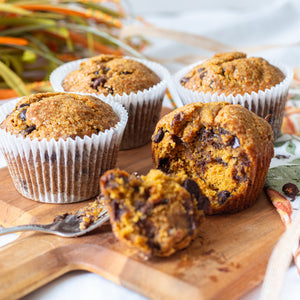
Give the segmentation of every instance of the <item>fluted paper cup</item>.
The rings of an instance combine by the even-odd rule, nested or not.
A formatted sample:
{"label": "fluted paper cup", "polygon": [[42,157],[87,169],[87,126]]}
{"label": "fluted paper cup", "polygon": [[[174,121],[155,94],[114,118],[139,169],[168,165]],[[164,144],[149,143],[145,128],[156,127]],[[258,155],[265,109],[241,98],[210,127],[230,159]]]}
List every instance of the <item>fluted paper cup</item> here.
{"label": "fluted paper cup", "polygon": [[[80,137],[55,140],[56,139],[46,140],[30,139],[30,137],[17,136],[0,129],[0,150],[5,158],[14,184],[19,193],[25,197],[36,201],[48,203],[69,203],[82,201],[93,197],[99,194],[99,178],[103,172],[115,166],[120,143],[127,121],[128,115],[125,109],[118,102],[103,101],[108,103],[119,117],[119,122],[113,127],[102,132],[81,138]],[[2,105],[0,113],[0,123],[4,120],[9,113],[13,110],[18,100]]]}
{"label": "fluted paper cup", "polygon": [[[151,61],[129,57],[124,57],[124,58],[138,61],[146,66],[159,76],[161,80],[159,83],[148,89],[134,93],[119,95],[120,94],[104,96],[103,94],[90,94],[112,101],[119,102],[125,107],[128,112],[128,122],[123,137],[120,148],[124,150],[138,147],[150,142],[152,134],[154,131],[156,124],[160,117],[161,110],[164,97],[167,86],[167,82],[170,77],[168,70],[159,64]],[[64,64],[53,71],[50,76],[50,82],[55,92],[65,92],[65,91],[62,85],[64,78],[71,72],[78,69],[81,63],[87,59],[82,59]]]}
{"label": "fluted paper cup", "polygon": [[271,124],[275,139],[279,135],[283,119],[285,106],[287,99],[289,87],[293,77],[293,72],[286,66],[274,61],[267,60],[273,65],[279,68],[285,74],[285,79],[280,83],[270,88],[263,91],[253,92],[251,94],[247,93],[243,94],[244,95],[239,94],[235,96],[231,95],[226,96],[225,94],[199,92],[188,89],[184,87],[180,84],[180,81],[190,70],[204,62],[200,61],[186,67],[178,71],[172,78],[177,91],[184,105],[194,102],[202,102],[204,103],[216,101],[221,102],[225,101],[234,104],[239,104],[245,107],[259,116],[265,118],[270,114],[269,123]]}

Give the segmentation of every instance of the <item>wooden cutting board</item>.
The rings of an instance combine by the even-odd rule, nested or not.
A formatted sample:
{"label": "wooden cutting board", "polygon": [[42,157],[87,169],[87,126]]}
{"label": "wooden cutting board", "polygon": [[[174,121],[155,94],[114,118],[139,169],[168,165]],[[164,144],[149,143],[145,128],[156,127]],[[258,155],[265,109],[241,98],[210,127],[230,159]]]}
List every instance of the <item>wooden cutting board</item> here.
{"label": "wooden cutting board", "polygon": [[[116,240],[108,224],[86,236],[70,239],[39,233],[22,233],[18,239],[0,249],[0,284],[1,298],[6,299],[22,297],[65,273],[74,270],[84,270],[96,273],[116,283],[124,286],[152,299],[237,299],[260,283],[263,279],[269,257],[284,228],[276,211],[262,193],[256,204],[251,208],[233,215],[207,217],[201,228],[199,236],[187,249],[180,251],[168,258],[155,258],[148,261],[141,260],[136,251],[125,246]],[[5,227],[30,223],[50,223],[57,214],[68,212],[74,212],[81,207],[85,206],[87,202],[63,205],[37,203],[20,196],[13,186],[7,168],[0,169],[0,224]],[[139,148],[120,152],[116,166],[129,172],[137,171],[141,174],[146,174],[152,165],[151,156],[151,144]]]}

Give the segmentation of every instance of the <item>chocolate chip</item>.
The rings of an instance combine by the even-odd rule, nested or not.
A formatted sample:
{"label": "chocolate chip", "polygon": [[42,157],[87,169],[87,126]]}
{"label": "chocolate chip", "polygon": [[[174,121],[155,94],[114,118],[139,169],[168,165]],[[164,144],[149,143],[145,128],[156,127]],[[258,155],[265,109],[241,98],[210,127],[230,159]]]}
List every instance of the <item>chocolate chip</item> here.
{"label": "chocolate chip", "polygon": [[174,120],[177,121],[182,121],[183,119],[183,115],[181,112],[174,115]]}
{"label": "chocolate chip", "polygon": [[222,75],[225,76],[225,74],[226,68],[222,68]]}
{"label": "chocolate chip", "polygon": [[128,71],[124,71],[119,74],[121,74],[125,75],[132,74],[132,72]]}
{"label": "chocolate chip", "polygon": [[206,195],[202,194],[200,194],[197,200],[197,206],[198,210],[204,210],[204,212],[207,212],[208,211],[210,207],[210,203],[209,199]]}
{"label": "chocolate chip", "polygon": [[207,140],[211,139],[214,135],[214,133],[212,129],[207,129],[206,127],[202,127],[197,134],[198,135],[200,140]]}
{"label": "chocolate chip", "polygon": [[109,70],[110,72],[110,68],[108,67],[104,69],[104,71],[106,74]]}
{"label": "chocolate chip", "polygon": [[209,85],[210,88],[213,89],[213,86],[214,80],[211,80],[210,84]]}
{"label": "chocolate chip", "polygon": [[230,196],[230,192],[225,190],[222,191],[217,194],[218,199],[217,200],[220,205],[224,203]]}
{"label": "chocolate chip", "polygon": [[176,143],[174,144],[178,145],[182,144],[182,142],[180,138],[181,137],[175,136],[177,135],[172,135],[172,140]]}
{"label": "chocolate chip", "polygon": [[94,72],[95,75],[98,75],[99,73],[98,69],[97,71]]}
{"label": "chocolate chip", "polygon": [[169,159],[167,158],[160,158],[158,161],[158,169],[159,169],[164,172],[167,173],[169,172],[170,164]]}
{"label": "chocolate chip", "polygon": [[235,149],[239,147],[240,147],[240,140],[235,136],[234,138],[233,136],[229,143],[232,148]]}
{"label": "chocolate chip", "polygon": [[120,208],[120,203],[115,200],[112,200],[111,204],[113,215],[114,220],[118,221],[118,219],[119,221],[121,216],[124,211],[124,210]]}
{"label": "chocolate chip", "polygon": [[199,75],[199,76],[201,80],[206,76],[207,72],[207,71],[204,72]]}
{"label": "chocolate chip", "polygon": [[103,86],[106,82],[107,80],[102,76],[97,78],[96,77],[93,81],[92,86],[95,90],[96,89],[100,86]]}
{"label": "chocolate chip", "polygon": [[182,79],[181,77],[180,83],[183,84],[187,83],[187,82],[191,79],[187,77],[183,77]]}
{"label": "chocolate chip", "polygon": [[29,134],[36,129],[36,126],[34,125],[30,125],[32,126],[29,126],[25,129],[21,131],[21,135],[22,134],[24,135]]}
{"label": "chocolate chip", "polygon": [[25,107],[31,105],[27,103],[23,103],[19,105],[19,108]]}
{"label": "chocolate chip", "polygon": [[25,109],[21,111],[19,115],[19,118],[24,121],[26,121],[26,115],[27,109]]}
{"label": "chocolate chip", "polygon": [[164,133],[163,128],[160,128],[154,138],[154,142],[157,143],[159,143],[164,137]]}
{"label": "chocolate chip", "polygon": [[190,179],[186,179],[183,183],[183,187],[192,195],[197,199],[198,199],[200,194],[200,190],[198,185],[194,180]]}
{"label": "chocolate chip", "polygon": [[155,234],[155,229],[154,225],[150,220],[146,219],[142,220],[140,218],[136,224],[140,229],[141,230],[141,234],[149,238],[153,238]]}
{"label": "chocolate chip", "polygon": [[206,69],[204,68],[199,68],[198,71],[200,73],[204,71]]}
{"label": "chocolate chip", "polygon": [[113,95],[114,93],[114,89],[111,87],[110,86],[107,90],[109,94]]}
{"label": "chocolate chip", "polygon": [[292,200],[295,200],[296,195],[299,193],[299,189],[298,188],[295,184],[291,183],[287,183],[283,185],[282,190],[288,197],[292,198]]}

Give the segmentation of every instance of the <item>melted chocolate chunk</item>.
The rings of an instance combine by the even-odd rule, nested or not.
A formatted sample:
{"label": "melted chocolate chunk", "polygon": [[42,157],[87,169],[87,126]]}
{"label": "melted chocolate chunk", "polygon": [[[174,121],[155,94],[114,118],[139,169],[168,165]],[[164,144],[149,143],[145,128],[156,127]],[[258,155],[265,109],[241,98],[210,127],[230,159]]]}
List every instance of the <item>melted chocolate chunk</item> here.
{"label": "melted chocolate chunk", "polygon": [[159,169],[165,173],[168,173],[169,172],[170,164],[169,159],[167,158],[160,158],[158,161],[158,169]]}
{"label": "melted chocolate chunk", "polygon": [[154,138],[154,142],[157,143],[159,143],[164,137],[164,133],[163,128],[160,128]]}
{"label": "melted chocolate chunk", "polygon": [[207,212],[208,211],[210,207],[210,203],[209,198],[205,195],[201,193],[198,198],[197,201],[197,208],[200,210],[204,210],[204,212]]}
{"label": "melted chocolate chunk", "polygon": [[26,121],[26,115],[27,109],[25,109],[21,111],[19,115],[19,118],[24,121]]}
{"label": "melted chocolate chunk", "polygon": [[21,134],[25,135],[29,134],[33,131],[36,130],[36,126],[34,125],[30,125],[32,126],[29,126],[25,129],[21,131]]}
{"label": "melted chocolate chunk", "polygon": [[222,75],[225,76],[225,74],[226,68],[222,68]]}
{"label": "melted chocolate chunk", "polygon": [[120,204],[120,203],[115,200],[112,200],[111,205],[113,213],[113,217],[116,221],[120,220],[120,218],[122,214],[125,210],[121,209]]}
{"label": "melted chocolate chunk", "polygon": [[175,136],[177,135],[172,135],[172,140],[176,143],[174,144],[178,145],[182,144],[182,142],[180,138],[181,137]]}
{"label": "melted chocolate chunk", "polygon": [[177,121],[182,121],[183,119],[183,113],[181,112],[174,115],[174,120]]}
{"label": "melted chocolate chunk", "polygon": [[217,195],[218,199],[217,200],[220,205],[222,205],[230,196],[231,195],[229,191],[224,190],[220,192]]}
{"label": "melted chocolate chunk", "polygon": [[207,72],[207,71],[203,72],[199,75],[199,76],[201,80],[206,76]]}
{"label": "melted chocolate chunk", "polygon": [[247,172],[246,174],[245,170],[243,166],[239,168],[241,169],[240,170],[234,169],[232,172],[232,177],[237,183],[238,181],[238,183],[247,181],[248,179]]}
{"label": "melted chocolate chunk", "polygon": [[141,230],[141,234],[151,239],[152,238],[154,237],[155,233],[155,228],[153,224],[150,220],[146,219],[139,219],[137,223],[136,224],[140,229]]}
{"label": "melted chocolate chunk", "polygon": [[102,76],[94,79],[93,78],[92,86],[95,90],[96,89],[100,86],[103,86],[106,82],[107,80]]}
{"label": "melted chocolate chunk", "polygon": [[240,141],[236,136],[232,138],[230,142],[231,147],[234,149],[238,148],[239,146],[240,148]]}
{"label": "melted chocolate chunk", "polygon": [[296,195],[299,193],[299,189],[298,188],[295,184],[291,183],[287,183],[283,185],[282,190],[288,197],[292,198],[292,200],[295,200]]}
{"label": "melted chocolate chunk", "polygon": [[122,71],[124,72],[120,72],[120,76],[121,74],[126,75],[131,74],[134,72],[126,71]]}
{"label": "melted chocolate chunk", "polygon": [[183,205],[186,211],[186,215],[184,216],[187,221],[188,221],[189,226],[188,230],[189,229],[188,233],[189,235],[193,235],[195,230],[197,227],[197,225],[195,221],[194,214],[193,215],[194,208],[193,203],[191,199],[185,199],[185,202],[184,200]]}
{"label": "melted chocolate chunk", "polygon": [[207,129],[206,127],[202,127],[199,131],[197,135],[199,136],[199,139],[203,141],[212,139],[214,135],[214,133],[212,129]]}
{"label": "melted chocolate chunk", "polygon": [[199,198],[200,194],[200,190],[198,185],[194,180],[190,179],[186,179],[183,183],[183,187],[192,195],[197,199]]}
{"label": "melted chocolate chunk", "polygon": [[27,103],[23,103],[19,105],[19,108],[26,107],[26,106],[30,106],[31,105]]}
{"label": "melted chocolate chunk", "polygon": [[181,84],[184,84],[186,83],[191,79],[187,77],[183,77],[180,81]]}

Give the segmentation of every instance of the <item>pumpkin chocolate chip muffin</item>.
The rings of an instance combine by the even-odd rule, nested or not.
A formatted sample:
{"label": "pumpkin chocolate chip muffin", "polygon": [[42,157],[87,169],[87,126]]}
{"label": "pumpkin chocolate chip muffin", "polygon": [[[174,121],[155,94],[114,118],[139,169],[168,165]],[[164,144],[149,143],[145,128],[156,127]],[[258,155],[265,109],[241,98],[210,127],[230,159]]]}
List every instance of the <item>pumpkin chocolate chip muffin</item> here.
{"label": "pumpkin chocolate chip muffin", "polygon": [[20,100],[14,109],[1,124],[1,128],[13,134],[17,135],[28,136],[31,140],[37,138],[40,140],[45,139],[49,140],[53,138],[57,140],[62,137],[65,141],[69,137],[74,139],[77,136],[81,138],[102,132],[114,126],[119,122],[119,118],[110,105],[93,96],[63,93],[42,93],[25,97]]}
{"label": "pumpkin chocolate chip muffin", "polygon": [[93,57],[81,63],[78,70],[74,70],[67,75],[63,81],[62,85],[65,91],[72,92],[92,93],[108,95],[114,95],[118,94],[121,95],[125,93],[129,95],[131,92],[135,93],[148,89],[161,81],[161,79],[153,71],[143,64],[137,61],[120,56],[108,55],[98,55],[100,56]]}
{"label": "pumpkin chocolate chip muffin", "polygon": [[109,100],[119,102],[125,107],[128,112],[128,123],[126,127],[121,145],[121,150],[135,148],[141,146],[151,141],[151,137],[156,124],[159,119],[163,100],[169,75],[168,71],[160,65],[150,61],[127,57],[110,55],[100,55],[88,59],[80,60],[67,63],[56,69],[50,76],[50,81],[55,91],[79,92],[98,95]]}
{"label": "pumpkin chocolate chip muffin", "polygon": [[258,57],[247,57],[246,53],[236,52],[231,52],[229,53],[223,53],[214,55],[212,58],[195,67],[181,79],[181,85],[189,89],[200,92],[205,92],[229,95],[231,94],[235,96],[241,94],[263,91],[277,85],[285,79],[284,73],[278,68],[272,65],[265,59]]}
{"label": "pumpkin chocolate chip muffin", "polygon": [[202,214],[202,203],[195,201],[198,197],[199,189],[198,185],[192,180],[182,177],[176,177],[165,174],[159,170],[151,170],[146,176],[138,176],[135,174],[129,174],[125,171],[114,169],[106,172],[101,178],[101,192],[104,197],[104,202],[108,209],[113,231],[117,238],[125,243],[138,249],[145,259],[154,256],[168,256],[175,252],[188,246],[192,240],[196,237]]}
{"label": "pumpkin chocolate chip muffin", "polygon": [[201,103],[197,102],[179,108],[162,118],[158,123],[152,138],[152,154],[155,167],[169,174],[175,174],[179,176],[186,176],[196,181],[200,189],[199,197],[203,200],[210,202],[204,209],[207,214],[217,214],[238,212],[254,204],[263,187],[271,159],[273,155],[273,135],[271,127],[265,120],[241,106],[222,102]]}
{"label": "pumpkin chocolate chip muffin", "polygon": [[219,101],[242,105],[259,116],[265,118],[269,116],[269,122],[273,130],[275,139],[279,135],[283,118],[285,105],[287,98],[289,86],[291,82],[293,74],[288,68],[280,64],[273,62],[272,63],[260,57],[247,57],[246,53],[236,52],[230,52],[217,54],[205,61],[199,62],[182,69],[174,75],[175,84],[183,104],[186,104],[199,101],[205,103]]}
{"label": "pumpkin chocolate chip muffin", "polygon": [[99,193],[99,178],[103,172],[115,166],[120,143],[127,120],[127,111],[118,103],[103,102],[98,98],[88,95],[84,95],[64,93],[42,93],[21,98],[19,102],[13,102],[3,105],[0,114],[0,149],[6,159],[10,173],[16,188],[23,196],[40,202],[57,203],[67,203],[85,200],[95,196]]}

